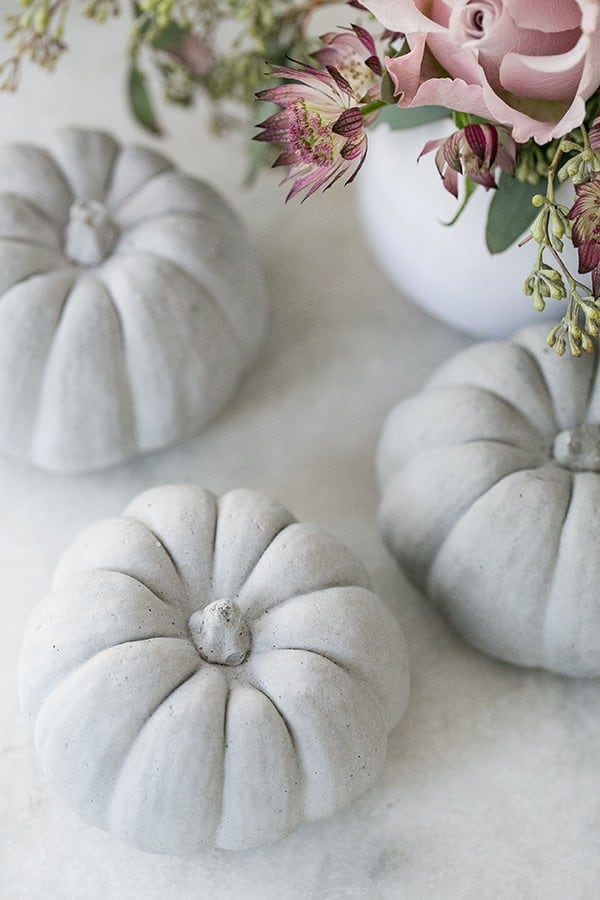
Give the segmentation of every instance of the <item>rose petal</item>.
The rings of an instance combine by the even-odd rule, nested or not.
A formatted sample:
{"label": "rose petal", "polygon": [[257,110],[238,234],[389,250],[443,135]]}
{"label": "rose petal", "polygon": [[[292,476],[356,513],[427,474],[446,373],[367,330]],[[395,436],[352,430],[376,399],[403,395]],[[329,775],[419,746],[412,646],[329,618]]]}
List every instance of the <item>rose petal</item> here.
{"label": "rose petal", "polygon": [[578,27],[581,21],[581,8],[577,0],[543,0],[543,8],[531,0],[504,0],[505,7],[513,19],[522,28],[553,32],[564,31]]}
{"label": "rose petal", "polygon": [[500,67],[500,81],[504,89],[518,96],[523,96],[523,85],[527,86],[526,96],[531,99],[539,99],[557,101],[571,100],[576,92],[581,81],[586,53],[589,47],[589,39],[583,35],[575,46],[568,52],[552,56],[528,56],[510,53],[505,56]]}
{"label": "rose petal", "polygon": [[364,5],[386,28],[406,34],[411,34],[419,32],[435,32],[444,30],[444,26],[439,24],[439,19],[433,20],[422,11],[426,8],[431,7],[431,0],[420,0],[420,2],[413,2],[413,0],[363,0]]}

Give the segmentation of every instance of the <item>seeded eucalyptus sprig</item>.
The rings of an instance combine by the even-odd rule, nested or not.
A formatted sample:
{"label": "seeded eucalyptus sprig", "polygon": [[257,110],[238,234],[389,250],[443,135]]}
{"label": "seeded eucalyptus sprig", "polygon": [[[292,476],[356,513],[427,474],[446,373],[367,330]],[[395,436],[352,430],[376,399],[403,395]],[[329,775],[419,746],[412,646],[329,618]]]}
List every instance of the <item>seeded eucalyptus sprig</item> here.
{"label": "seeded eucalyptus sprig", "polygon": [[[589,133],[584,125],[577,132],[558,142],[546,174],[547,186],[545,195],[537,194],[532,199],[533,206],[539,209],[526,240],[533,240],[539,245],[535,266],[525,282],[524,292],[531,296],[535,309],[544,310],[547,298],[567,301],[566,313],[548,335],[548,343],[562,356],[568,348],[575,357],[592,352],[600,331],[600,259],[597,235],[594,231],[600,223],[597,201],[600,190],[600,140],[595,147],[600,129],[595,123]],[[572,273],[562,257],[565,239],[573,242],[579,251],[579,273],[592,272],[592,289]],[[578,198],[571,209],[558,201],[555,192],[556,181],[573,183]]]}

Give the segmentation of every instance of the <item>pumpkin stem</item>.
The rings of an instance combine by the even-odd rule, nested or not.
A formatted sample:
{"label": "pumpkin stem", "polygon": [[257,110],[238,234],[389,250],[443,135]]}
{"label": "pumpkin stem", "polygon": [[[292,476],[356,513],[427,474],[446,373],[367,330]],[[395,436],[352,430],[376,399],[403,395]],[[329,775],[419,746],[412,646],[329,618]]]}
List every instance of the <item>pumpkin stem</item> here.
{"label": "pumpkin stem", "polygon": [[583,471],[600,472],[600,425],[588,424],[583,424],[570,429],[564,430],[557,435],[554,442],[553,455],[556,462],[565,468],[575,471]]}
{"label": "pumpkin stem", "polygon": [[196,649],[206,661],[223,665],[234,666],[240,665],[246,658],[250,649],[251,637],[250,631],[237,604],[226,598],[211,602],[204,609],[194,612],[188,623],[188,629]]}
{"label": "pumpkin stem", "polygon": [[103,204],[97,201],[78,201],[71,205],[65,239],[65,252],[68,259],[79,265],[86,266],[95,265],[103,261],[110,252],[118,235],[118,229],[109,216]]}

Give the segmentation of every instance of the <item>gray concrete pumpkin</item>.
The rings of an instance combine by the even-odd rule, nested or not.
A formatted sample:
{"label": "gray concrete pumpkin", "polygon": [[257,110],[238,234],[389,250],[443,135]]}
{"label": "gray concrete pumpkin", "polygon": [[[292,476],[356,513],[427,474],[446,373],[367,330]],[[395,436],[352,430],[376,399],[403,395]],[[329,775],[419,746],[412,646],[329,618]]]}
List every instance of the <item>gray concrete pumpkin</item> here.
{"label": "gray concrete pumpkin", "polygon": [[382,496],[380,515],[385,538],[409,578],[431,598],[467,640],[484,652],[519,665],[538,667],[573,676],[600,676],[600,381],[596,357],[560,358],[546,345],[547,325],[525,329],[509,341],[479,343],[442,366],[421,392],[401,402],[389,415],[379,444],[378,467]]}
{"label": "gray concrete pumpkin", "polygon": [[117,463],[139,453],[162,447],[198,430],[221,406],[256,353],[265,329],[266,299],[261,275],[241,224],[223,199],[209,186],[176,170],[168,160],[151,150],[133,146],[122,147],[106,133],[76,129],[59,131],[51,151],[29,145],[7,145],[0,148],[0,453],[59,472],[77,472]]}
{"label": "gray concrete pumpkin", "polygon": [[152,489],[138,496],[119,518],[101,521],[84,530],[58,564],[51,595],[38,606],[29,623],[19,666],[22,707],[34,726],[36,746],[43,769],[53,785],[87,821],[149,851],[188,855],[208,845],[241,850],[283,837],[301,823],[325,817],[366,790],[380,774],[385,760],[388,732],[402,717],[408,697],[408,670],[405,643],[392,614],[370,590],[364,567],[338,542],[313,527],[299,524],[287,510],[257,492],[237,489],[218,498],[198,486],[178,485]]}

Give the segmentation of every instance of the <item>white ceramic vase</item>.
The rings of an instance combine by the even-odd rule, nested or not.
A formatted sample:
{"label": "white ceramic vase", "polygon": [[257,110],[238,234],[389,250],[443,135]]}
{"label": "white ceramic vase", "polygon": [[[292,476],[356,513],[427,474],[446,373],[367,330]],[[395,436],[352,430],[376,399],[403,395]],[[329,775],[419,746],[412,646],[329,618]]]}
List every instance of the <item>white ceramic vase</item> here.
{"label": "white ceramic vase", "polygon": [[[369,133],[369,149],[363,169],[356,181],[359,208],[365,232],[375,255],[386,273],[404,295],[436,317],[460,330],[482,337],[505,337],[528,323],[559,320],[564,312],[564,302],[549,301],[543,313],[537,312],[521,288],[535,261],[536,246],[532,243],[519,248],[516,244],[503,253],[492,256],[485,245],[485,226],[491,193],[477,189],[457,224],[446,227],[456,212],[456,201],[443,187],[431,153],[417,164],[418,155],[427,140],[448,135],[453,128],[447,119],[405,131],[392,130],[385,124]],[[571,246],[565,248],[567,262],[577,271],[576,254]]]}

